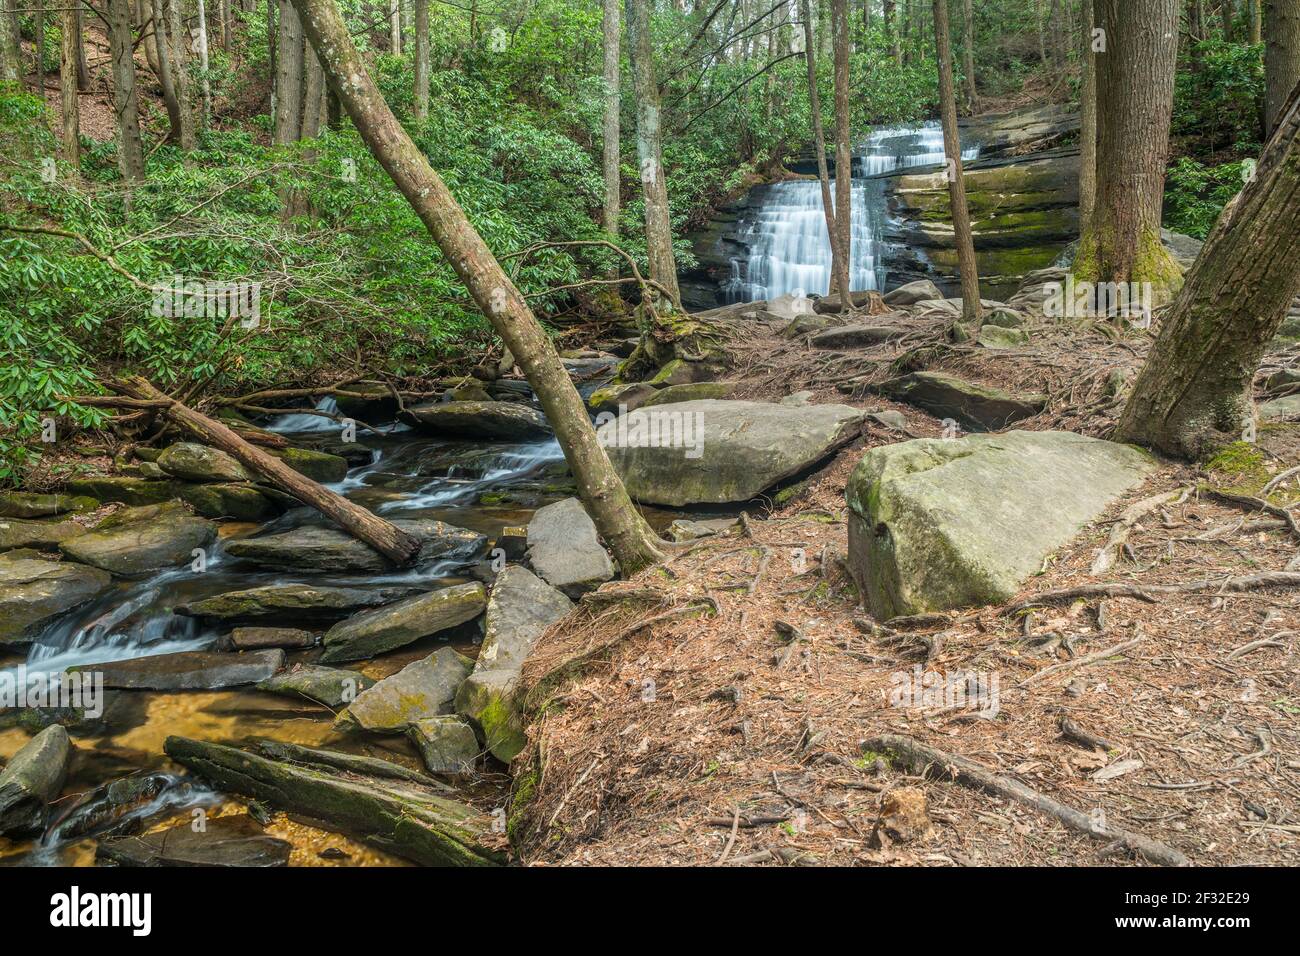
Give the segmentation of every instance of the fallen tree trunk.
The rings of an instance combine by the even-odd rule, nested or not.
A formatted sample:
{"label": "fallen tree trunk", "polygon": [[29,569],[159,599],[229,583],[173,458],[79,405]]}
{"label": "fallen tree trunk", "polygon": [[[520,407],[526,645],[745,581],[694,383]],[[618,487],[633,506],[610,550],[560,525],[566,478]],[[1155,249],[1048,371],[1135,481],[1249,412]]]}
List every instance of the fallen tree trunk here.
{"label": "fallen tree trunk", "polygon": [[280,460],[252,445],[227,426],[169,398],[143,378],[137,376],[111,383],[113,389],[133,399],[153,402],[163,415],[207,444],[226,452],[262,475],[271,485],[319,511],[354,536],[399,565],[409,564],[419,552],[421,544],[418,539],[372,513],[300,474]]}
{"label": "fallen tree trunk", "polygon": [[1104,820],[1067,806],[1010,777],[998,774],[974,761],[936,749],[909,737],[898,735],[884,735],[863,741],[862,748],[879,753],[890,753],[898,765],[919,774],[934,770],[938,775],[1019,803],[1052,816],[1067,827],[1101,840],[1120,844],[1153,863],[1174,866],[1190,865],[1189,859],[1179,851],[1148,837],[1108,825]]}

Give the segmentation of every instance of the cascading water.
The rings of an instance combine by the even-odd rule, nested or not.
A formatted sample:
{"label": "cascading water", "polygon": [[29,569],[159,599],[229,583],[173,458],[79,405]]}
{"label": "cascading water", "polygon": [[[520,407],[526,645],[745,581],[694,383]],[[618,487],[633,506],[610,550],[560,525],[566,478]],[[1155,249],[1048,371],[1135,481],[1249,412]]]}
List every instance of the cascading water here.
{"label": "cascading water", "polygon": [[[831,250],[824,215],[820,184],[814,180],[794,180],[773,184],[756,210],[740,222],[737,239],[749,245],[749,256],[732,258],[732,277],[721,286],[726,303],[771,299],[786,295],[826,295],[830,288]],[[854,291],[884,288],[887,268],[881,238],[887,212],[884,184],[876,177],[906,168],[944,165],[943,132],[936,121],[917,125],[882,128],[871,133],[854,156],[852,165],[850,279]],[[978,147],[963,148],[963,161],[978,158]]]}

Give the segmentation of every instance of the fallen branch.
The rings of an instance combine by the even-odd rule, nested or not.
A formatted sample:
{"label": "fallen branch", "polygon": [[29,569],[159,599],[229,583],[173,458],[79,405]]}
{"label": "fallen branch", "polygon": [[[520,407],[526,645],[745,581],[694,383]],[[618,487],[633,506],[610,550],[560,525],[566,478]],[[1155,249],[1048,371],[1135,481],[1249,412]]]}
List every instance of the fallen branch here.
{"label": "fallen branch", "polygon": [[1172,866],[1188,866],[1191,862],[1183,853],[1148,837],[1108,825],[1090,815],[1068,806],[1008,776],[999,774],[970,759],[941,751],[909,737],[898,735],[883,735],[863,742],[862,749],[891,755],[898,765],[922,775],[931,769],[963,785],[980,789],[1047,814],[1067,827],[1097,839],[1120,844],[1153,863]]}
{"label": "fallen branch", "polygon": [[1048,590],[1010,608],[1005,612],[1009,615],[1047,604],[1061,603],[1079,598],[1100,597],[1130,597],[1153,604],[1160,594],[1242,592],[1269,587],[1300,587],[1300,571],[1266,571],[1248,575],[1232,576],[1220,580],[1178,585],[1150,585],[1142,586],[1120,583],[1099,584]]}

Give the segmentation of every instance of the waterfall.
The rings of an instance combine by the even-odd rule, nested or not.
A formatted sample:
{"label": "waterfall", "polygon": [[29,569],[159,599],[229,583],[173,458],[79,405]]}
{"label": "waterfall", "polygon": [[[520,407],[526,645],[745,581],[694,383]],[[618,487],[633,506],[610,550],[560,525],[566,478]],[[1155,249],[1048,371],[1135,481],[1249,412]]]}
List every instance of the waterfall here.
{"label": "waterfall", "polygon": [[[721,285],[726,303],[773,299],[787,294],[824,295],[830,290],[831,250],[824,215],[820,184],[815,180],[796,180],[772,184],[759,205],[742,219],[737,230],[739,239],[750,247],[747,259],[732,258],[730,278]],[[855,153],[852,162],[850,280],[853,290],[883,289],[886,271],[881,237],[887,212],[884,184],[874,177],[906,168],[944,165],[943,133],[937,121],[915,125],[886,127],[873,131]],[[978,147],[963,148],[963,161],[978,158]]]}
{"label": "waterfall", "polygon": [[[279,433],[298,433],[314,431],[337,431],[340,426],[336,420],[322,416],[299,412],[277,416],[275,422],[266,426],[267,430]],[[316,410],[335,415],[340,413],[335,397],[326,396],[315,405]]]}

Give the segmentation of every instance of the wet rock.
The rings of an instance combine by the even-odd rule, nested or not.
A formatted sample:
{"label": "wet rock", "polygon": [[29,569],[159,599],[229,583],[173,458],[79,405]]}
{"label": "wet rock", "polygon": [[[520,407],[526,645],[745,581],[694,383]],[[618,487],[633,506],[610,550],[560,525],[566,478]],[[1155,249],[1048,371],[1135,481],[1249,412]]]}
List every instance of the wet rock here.
{"label": "wet rock", "polygon": [[304,648],[313,646],[316,642],[316,635],[309,631],[290,627],[245,626],[234,629],[229,636],[230,644],[237,650],[245,650],[267,648]]}
{"label": "wet rock", "polygon": [[495,543],[504,553],[505,559],[513,561],[519,561],[525,557],[527,549],[527,526],[510,526],[503,528]]}
{"label": "wet rock", "polygon": [[216,519],[221,518],[246,522],[262,522],[282,512],[281,506],[261,491],[249,485],[231,484],[191,484],[180,489],[177,495],[201,516]]}
{"label": "wet rock", "polygon": [[107,663],[80,665],[68,670],[102,675],[105,688],[166,691],[189,690],[213,690],[255,683],[268,679],[284,667],[284,652],[278,648],[238,653],[222,653],[198,651],[170,653]]}
{"label": "wet rock", "polygon": [[657,394],[659,390],[647,383],[630,383],[632,384],[611,385],[600,388],[591,393],[587,400],[588,409],[594,414],[619,411],[621,407],[631,410],[641,406],[648,399]]}
{"label": "wet rock", "polygon": [[449,436],[487,440],[521,441],[540,440],[551,437],[553,431],[541,413],[525,405],[511,402],[487,402],[477,401],[436,403],[409,408],[399,415],[399,419],[421,431]]}
{"label": "wet rock", "polygon": [[102,737],[111,733],[114,729],[138,725],[145,717],[139,705],[140,699],[127,693],[105,689],[92,703],[87,695],[80,704],[73,698],[66,707],[53,700],[51,706],[12,707],[0,710],[0,728],[17,727],[32,735],[54,725],[60,725],[72,736]]}
{"label": "wet rock", "polygon": [[492,819],[467,805],[443,797],[436,789],[410,781],[367,776],[323,764],[276,760],[236,748],[178,737],[169,737],[164,748],[168,756],[207,779],[222,790],[258,799],[288,812],[314,819],[328,828],[353,835],[381,849],[424,865],[461,866],[493,865],[504,861],[492,836]]}
{"label": "wet rock", "polygon": [[813,334],[810,339],[810,343],[813,347],[827,349],[856,348],[864,348],[879,344],[901,337],[905,330],[901,328],[868,324],[853,324],[830,329]]}
{"label": "wet rock", "polygon": [[319,703],[332,709],[343,707],[353,703],[361,693],[374,686],[376,682],[355,671],[307,664],[300,664],[256,684],[257,689],[283,696],[295,696]]}
{"label": "wet rock", "polygon": [[423,772],[409,769],[403,766],[382,759],[264,739],[258,741],[258,751],[269,759],[330,768],[364,776],[406,781],[433,788],[446,793],[456,793],[454,789]]}
{"label": "wet rock", "polygon": [[526,741],[523,724],[514,698],[522,667],[538,637],[551,625],[569,613],[574,605],[567,597],[522,567],[509,566],[497,577],[485,612],[483,641],[473,672],[460,687],[456,697],[456,710],[470,721],[481,734],[489,752],[508,764],[522,749]]}
{"label": "wet rock", "polygon": [[1039,394],[1015,395],[999,389],[969,382],[948,374],[936,372],[917,372],[884,382],[880,387],[883,394],[921,409],[940,419],[951,418],[966,428],[981,431],[1001,429],[1012,423],[1037,414],[1046,406],[1047,396]]}
{"label": "wet rock", "polygon": [[456,716],[435,716],[416,721],[408,728],[407,735],[418,750],[427,769],[432,773],[460,775],[472,772],[479,753],[479,746],[473,727]]}
{"label": "wet rock", "polygon": [[[864,412],[847,406],[826,404],[802,406],[730,400],[688,402],[657,410],[642,409],[601,427],[597,433],[632,497],[640,502],[673,506],[746,501],[813,466],[859,434]],[[684,436],[691,430],[691,442],[675,440],[675,422],[649,419],[653,416],[679,415],[677,432]],[[658,433],[658,448],[651,443],[652,432]]]}
{"label": "wet rock", "polygon": [[102,570],[70,562],[57,562],[27,558],[14,558],[0,561],[0,645],[31,640],[58,616],[83,605],[107,591],[111,586],[111,576]]}
{"label": "wet rock", "polygon": [[157,458],[156,464],[165,472],[174,477],[193,482],[243,482],[252,481],[254,477],[237,459],[222,450],[191,442],[180,442],[167,447]]}
{"label": "wet rock", "polygon": [[130,508],[110,516],[89,533],[61,542],[60,549],[68,558],[97,567],[119,576],[134,577],[187,564],[193,560],[193,550],[207,548],[216,538],[216,527],[211,521],[193,516],[177,503]]}
{"label": "wet rock", "polygon": [[346,459],[338,456],[308,449],[291,447],[282,449],[266,449],[272,454],[298,473],[321,484],[337,483],[345,478],[348,470],[348,463]]}
{"label": "wet rock", "polygon": [[87,496],[103,502],[118,502],[137,507],[165,503],[179,496],[184,483],[176,480],[154,480],[125,476],[105,476],[69,480],[65,486],[75,495]]}
{"label": "wet rock", "polygon": [[70,520],[48,521],[27,520],[8,518],[0,518],[0,551],[22,548],[32,548],[44,550],[54,549],[63,541],[86,533],[86,528]]}
{"label": "wet rock", "polygon": [[280,584],[233,591],[175,606],[174,612],[181,615],[233,621],[245,620],[299,622],[336,620],[358,610],[388,604],[410,595],[409,588],[387,588],[373,589],[315,586],[307,584]]}
{"label": "wet rock", "polygon": [[80,513],[92,511],[99,507],[99,501],[92,497],[62,494],[41,494],[11,491],[0,491],[0,517],[7,518],[32,519],[71,513]]}
{"label": "wet rock", "polygon": [[1039,570],[1046,556],[1066,544],[1119,496],[1140,483],[1156,466],[1151,458],[1137,449],[1069,433],[1013,431],[999,435],[972,435],[959,439],[920,439],[876,448],[866,454],[849,479],[849,565],[872,614],[876,619],[1009,601],[1029,576]]}
{"label": "wet rock", "polygon": [[385,607],[364,611],[332,627],[323,637],[325,650],[320,660],[327,663],[367,659],[473,619],[484,611],[487,601],[486,591],[481,583],[476,582],[443,588],[403,600]]}
{"label": "wet rock", "polygon": [[[380,571],[393,569],[393,563],[368,545],[339,529],[315,526],[308,526],[274,534],[228,541],[224,549],[232,556],[264,566],[292,571],[312,570],[323,571]],[[431,519],[395,519],[393,524],[421,539],[423,543],[418,562],[427,563],[441,559],[471,562],[482,552],[487,540],[484,535]]]}
{"label": "wet rock", "polygon": [[289,842],[269,835],[246,814],[209,819],[202,830],[196,832],[189,821],[165,830],[147,833],[139,836],[117,837],[100,842],[96,850],[96,860],[107,864],[129,867],[287,867],[292,847]]}
{"label": "wet rock", "polygon": [[55,724],[39,733],[17,752],[0,773],[0,836],[20,836],[38,833],[43,829],[49,803],[60,794],[65,779],[71,747],[66,730]]}
{"label": "wet rock", "polygon": [[661,389],[642,403],[642,407],[650,407],[706,399],[724,399],[730,396],[736,386],[732,382],[699,382],[682,385],[675,385]]}
{"label": "wet rock", "polygon": [[922,301],[944,299],[943,293],[932,280],[925,279],[907,283],[896,288],[887,293],[883,297],[885,304],[899,306],[913,305]]}
{"label": "wet rock", "polygon": [[1008,349],[1020,347],[1029,343],[1030,339],[1029,333],[1022,329],[1016,328],[1009,328],[991,324],[986,324],[981,327],[976,337],[978,344],[990,349]]}
{"label": "wet rock", "polygon": [[529,522],[527,536],[529,562],[536,573],[551,585],[572,594],[594,587],[614,576],[613,563],[599,541],[595,526],[578,498],[568,498],[540,508]]}
{"label": "wet rock", "polygon": [[400,733],[416,721],[429,717],[451,713],[456,693],[473,668],[473,662],[449,647],[443,647],[428,657],[413,663],[364,691],[340,717],[340,723],[371,731]]}

